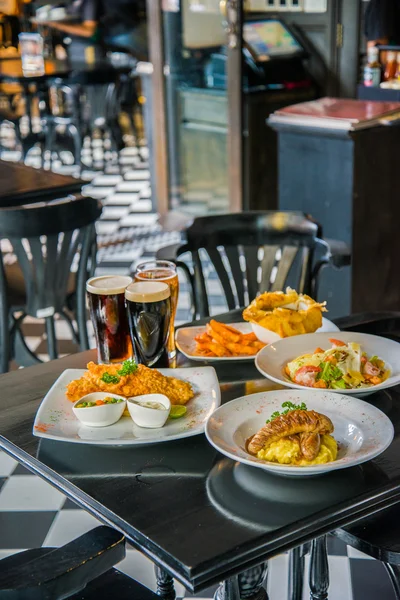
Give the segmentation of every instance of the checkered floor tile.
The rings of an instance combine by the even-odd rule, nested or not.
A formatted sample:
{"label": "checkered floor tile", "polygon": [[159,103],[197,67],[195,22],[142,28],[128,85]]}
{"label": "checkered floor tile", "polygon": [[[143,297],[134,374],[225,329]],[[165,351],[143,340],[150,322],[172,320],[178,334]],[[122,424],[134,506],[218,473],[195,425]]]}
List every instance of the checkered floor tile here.
{"label": "checkered floor tile", "polygon": [[[87,169],[80,175],[88,182],[83,192],[102,200],[104,205],[103,214],[98,224],[99,252],[98,273],[131,273],[140,260],[152,258],[158,249],[180,241],[180,233],[162,231],[152,207],[148,165],[142,159],[147,153],[145,148],[140,158],[135,147],[123,149],[118,160],[107,164],[102,172]],[[5,454],[0,452],[0,559],[19,550],[41,546],[61,545],[98,525],[96,520],[42,480],[31,474]],[[329,538],[330,593],[329,600],[394,600],[395,596],[383,566],[333,538]],[[126,559],[118,566],[121,570],[137,579],[150,588],[156,589],[152,563],[136,550],[129,548]],[[288,565],[288,556],[284,554],[270,561],[267,589],[271,600],[285,600]],[[29,318],[27,325],[28,344],[43,360],[48,357],[42,322]],[[208,284],[211,297],[211,311],[214,315],[227,309],[215,273],[208,267]],[[180,273],[180,291],[177,318],[178,323],[190,320],[190,300],[187,283]],[[57,332],[60,354],[66,354],[76,351],[65,322],[57,321]],[[54,171],[77,175],[75,167],[54,162]],[[39,166],[39,153],[34,149],[28,157],[28,164]],[[18,152],[8,151],[3,153],[2,159],[19,160]],[[178,597],[191,597],[180,584],[176,584]],[[211,598],[215,591],[214,587],[199,594],[200,598]],[[97,144],[97,159],[102,160],[104,150]],[[310,598],[307,583],[304,590],[303,600]]]}

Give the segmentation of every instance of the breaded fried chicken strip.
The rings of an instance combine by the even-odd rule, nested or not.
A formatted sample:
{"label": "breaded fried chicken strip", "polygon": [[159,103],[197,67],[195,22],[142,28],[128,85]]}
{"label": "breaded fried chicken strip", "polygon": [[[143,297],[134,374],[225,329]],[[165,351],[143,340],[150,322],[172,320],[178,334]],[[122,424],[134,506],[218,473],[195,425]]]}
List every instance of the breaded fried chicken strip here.
{"label": "breaded fried chicken strip", "polygon": [[263,427],[253,438],[248,446],[249,452],[256,455],[258,451],[265,448],[284,437],[296,434],[302,433],[329,434],[333,432],[334,427],[330,419],[324,415],[313,411],[295,410],[274,419]]}
{"label": "breaded fried chicken strip", "polygon": [[[72,381],[67,387],[66,397],[72,401],[76,401],[85,395],[97,391],[102,391],[116,394],[127,397],[131,397],[145,394],[156,393],[161,393],[166,395],[170,400],[172,404],[186,404],[190,399],[194,397],[194,392],[190,383],[176,378],[165,376],[155,369],[151,369],[143,365],[139,365],[136,371],[132,374],[121,376],[118,372],[122,369],[122,364],[98,365],[90,361],[87,366],[88,369],[80,379]],[[116,383],[108,383],[102,380],[102,376],[106,373],[111,376],[118,377],[119,381]]]}

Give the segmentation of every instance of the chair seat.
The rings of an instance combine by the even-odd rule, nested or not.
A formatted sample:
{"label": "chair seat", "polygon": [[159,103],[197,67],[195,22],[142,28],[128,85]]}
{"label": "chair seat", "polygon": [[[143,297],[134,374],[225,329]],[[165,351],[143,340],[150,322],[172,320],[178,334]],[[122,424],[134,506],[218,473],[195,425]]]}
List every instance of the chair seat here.
{"label": "chair seat", "polygon": [[352,547],[378,560],[395,565],[400,565],[400,525],[399,521],[400,505],[396,503],[393,507],[377,513],[371,517],[363,519],[352,526],[345,529],[336,530],[335,535]]}
{"label": "chair seat", "polygon": [[[85,589],[69,597],[72,600],[108,600],[112,598],[118,598],[118,600],[156,600],[160,597],[138,582],[115,569],[111,569],[88,584]],[[7,557],[1,561],[1,570],[8,570],[35,559],[53,550],[53,548],[36,548],[38,549],[27,550]]]}

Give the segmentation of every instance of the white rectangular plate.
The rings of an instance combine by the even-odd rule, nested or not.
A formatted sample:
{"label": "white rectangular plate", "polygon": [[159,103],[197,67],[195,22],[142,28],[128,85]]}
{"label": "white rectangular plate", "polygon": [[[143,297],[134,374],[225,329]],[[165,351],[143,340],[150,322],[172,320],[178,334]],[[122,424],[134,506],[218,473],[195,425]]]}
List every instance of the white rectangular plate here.
{"label": "white rectangular plate", "polygon": [[169,419],[164,427],[155,429],[149,429],[138,427],[130,417],[122,417],[115,425],[99,428],[92,428],[84,426],[77,420],[72,411],[73,403],[66,398],[66,387],[70,382],[83,376],[85,369],[68,369],[63,372],[46,395],[37,412],[33,428],[33,434],[39,437],[66,442],[100,445],[132,445],[165,442],[200,434],[204,432],[205,424],[208,418],[220,404],[220,389],[217,376],[213,367],[200,367],[196,368],[159,369],[163,375],[175,377],[190,382],[195,392],[195,397],[187,403],[187,414],[178,420]]}
{"label": "white rectangular plate", "polygon": [[[185,356],[191,360],[204,362],[233,361],[254,361],[256,355],[250,356],[245,355],[241,356],[225,357],[207,357],[195,355],[196,347],[195,337],[205,332],[207,327],[203,326],[193,326],[178,329],[176,333],[176,345],[179,351]],[[252,333],[252,328],[250,323],[244,322],[234,323],[229,325],[244,334]]]}

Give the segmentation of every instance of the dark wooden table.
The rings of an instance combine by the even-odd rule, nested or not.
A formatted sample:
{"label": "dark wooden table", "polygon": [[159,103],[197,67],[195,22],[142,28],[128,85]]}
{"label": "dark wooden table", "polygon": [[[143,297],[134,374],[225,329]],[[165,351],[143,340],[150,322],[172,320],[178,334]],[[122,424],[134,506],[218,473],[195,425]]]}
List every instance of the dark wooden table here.
{"label": "dark wooden table", "polygon": [[[49,482],[102,521],[122,531],[129,541],[194,592],[260,563],[273,556],[400,501],[400,388],[369,395],[367,400],[385,412],[395,425],[395,440],[383,455],[366,464],[320,477],[296,479],[279,477],[234,462],[217,453],[202,435],[179,441],[138,447],[105,447],[63,443],[37,438],[31,434],[34,417],[43,396],[65,368],[81,368],[96,356],[94,350],[0,376],[1,399],[0,446],[9,454]],[[215,363],[221,386],[223,403],[242,395],[278,387],[261,378],[251,362]],[[349,321],[352,327],[397,336],[399,321],[388,317],[379,326],[370,318]],[[228,322],[238,320],[235,313],[223,317]],[[180,366],[191,364],[180,357]],[[346,321],[339,323],[345,329]]]}
{"label": "dark wooden table", "polygon": [[39,169],[29,167],[21,163],[17,163],[0,160],[0,208],[13,207],[33,202],[54,200],[75,193],[79,193],[82,187],[85,183],[83,180]]}

